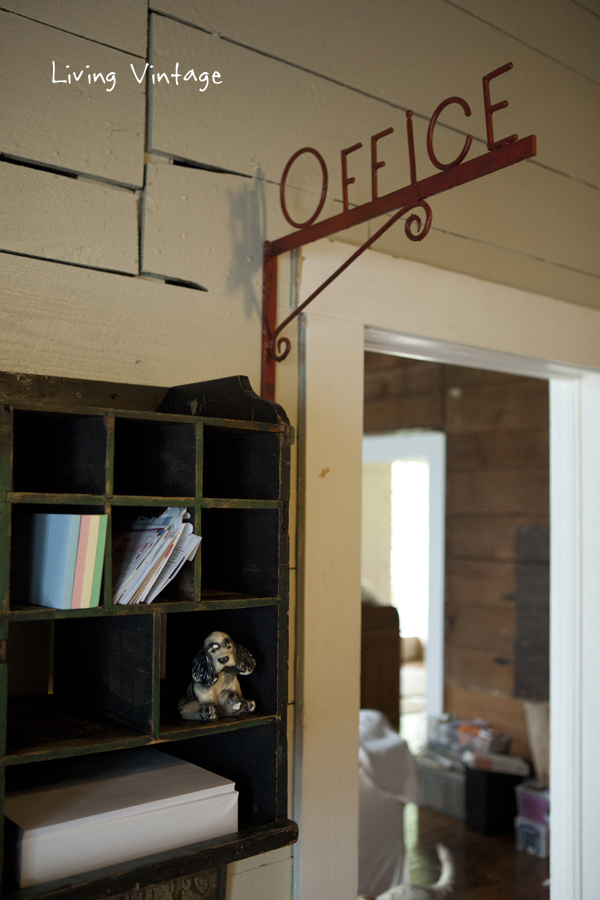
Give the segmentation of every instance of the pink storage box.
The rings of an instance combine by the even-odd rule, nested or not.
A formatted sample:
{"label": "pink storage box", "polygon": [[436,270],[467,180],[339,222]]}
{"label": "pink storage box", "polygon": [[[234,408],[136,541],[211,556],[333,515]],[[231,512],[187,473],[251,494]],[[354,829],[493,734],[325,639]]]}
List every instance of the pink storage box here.
{"label": "pink storage box", "polygon": [[536,782],[531,780],[523,782],[515,787],[517,802],[519,816],[526,820],[547,826],[549,822],[549,789],[540,785]]}

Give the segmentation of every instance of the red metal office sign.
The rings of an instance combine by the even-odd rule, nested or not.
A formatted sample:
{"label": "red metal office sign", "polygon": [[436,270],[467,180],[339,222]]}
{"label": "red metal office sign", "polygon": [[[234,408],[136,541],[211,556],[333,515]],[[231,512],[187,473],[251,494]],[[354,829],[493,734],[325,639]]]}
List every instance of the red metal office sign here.
{"label": "red metal office sign", "polygon": [[[427,154],[438,172],[418,182],[417,177],[412,118],[412,110],[406,112],[407,144],[411,180],[410,184],[382,196],[378,196],[378,170],[386,165],[379,152],[379,143],[395,129],[389,128],[371,137],[371,179],[372,199],[360,206],[350,207],[347,188],[356,180],[348,175],[348,156],[363,146],[357,143],[341,151],[341,169],[343,212],[317,222],[326,200],[329,183],[329,175],[325,161],[318,151],[310,147],[304,147],[294,153],[286,165],[282,177],[280,191],[281,207],[286,220],[298,230],[264,245],[263,294],[262,397],[275,399],[275,363],[287,358],[291,347],[290,339],[280,334],[327,286],[405,214],[411,213],[405,223],[406,236],[412,241],[420,241],[429,233],[433,213],[425,199],[536,155],[536,139],[534,134],[519,140],[516,134],[497,139],[494,134],[493,114],[509,105],[506,100],[491,104],[490,81],[513,68],[511,62],[482,77],[488,153],[465,162],[472,143],[472,136],[468,135],[459,154],[449,162],[439,161],[434,146],[435,128],[440,115],[450,105],[459,105],[467,118],[472,111],[464,99],[453,96],[441,102],[431,117],[427,133]],[[277,289],[277,256],[285,252],[393,211],[397,212],[314,292],[280,324],[276,325]],[[288,213],[285,198],[286,183],[291,168],[296,160],[304,154],[312,154],[319,162],[322,174],[322,190],[316,209],[306,222],[295,222]]]}

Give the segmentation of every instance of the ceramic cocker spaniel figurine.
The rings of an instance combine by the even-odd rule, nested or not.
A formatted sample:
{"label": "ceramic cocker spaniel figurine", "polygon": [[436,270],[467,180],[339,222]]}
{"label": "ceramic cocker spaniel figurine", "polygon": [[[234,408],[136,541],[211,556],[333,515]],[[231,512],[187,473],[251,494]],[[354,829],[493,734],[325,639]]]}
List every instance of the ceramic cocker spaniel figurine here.
{"label": "ceramic cocker spaniel figurine", "polygon": [[208,635],[192,663],[192,674],[193,682],[189,685],[186,697],[179,702],[179,711],[182,718],[201,722],[215,720],[220,717],[241,715],[253,712],[256,707],[255,701],[243,698],[237,676],[250,674],[255,669],[255,660],[245,648],[235,643],[226,633],[215,631]]}

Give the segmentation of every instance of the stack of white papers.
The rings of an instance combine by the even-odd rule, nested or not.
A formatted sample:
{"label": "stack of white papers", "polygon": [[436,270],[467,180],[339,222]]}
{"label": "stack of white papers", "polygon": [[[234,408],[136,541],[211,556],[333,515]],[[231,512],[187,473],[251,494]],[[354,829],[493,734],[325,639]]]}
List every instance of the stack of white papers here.
{"label": "stack of white papers", "polygon": [[113,542],[113,602],[122,605],[131,605],[144,602],[149,604],[178,573],[186,561],[192,561],[197,551],[201,538],[193,533],[193,526],[183,520],[189,517],[186,508],[167,508],[159,517],[146,518],[141,516],[136,519],[130,532],[116,536]]}
{"label": "stack of white papers", "polygon": [[232,781],[152,748],[97,755],[96,759],[70,760],[67,779],[46,786],[6,794],[5,814],[17,827],[17,877],[21,888],[195,843],[238,831],[238,794]]}

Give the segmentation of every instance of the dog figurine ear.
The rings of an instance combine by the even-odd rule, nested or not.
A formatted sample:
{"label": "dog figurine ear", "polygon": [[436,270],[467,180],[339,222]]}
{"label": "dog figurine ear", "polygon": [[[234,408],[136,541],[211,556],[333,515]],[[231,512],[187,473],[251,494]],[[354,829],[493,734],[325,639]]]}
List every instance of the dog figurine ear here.
{"label": "dog figurine ear", "polygon": [[217,681],[218,677],[214,671],[211,659],[205,651],[201,646],[192,663],[192,676],[194,681],[206,687],[214,685]]}
{"label": "dog figurine ear", "polygon": [[234,644],[235,655],[236,659],[236,667],[238,674],[243,675],[249,674],[254,670],[256,663],[254,659],[247,649],[238,644]]}

